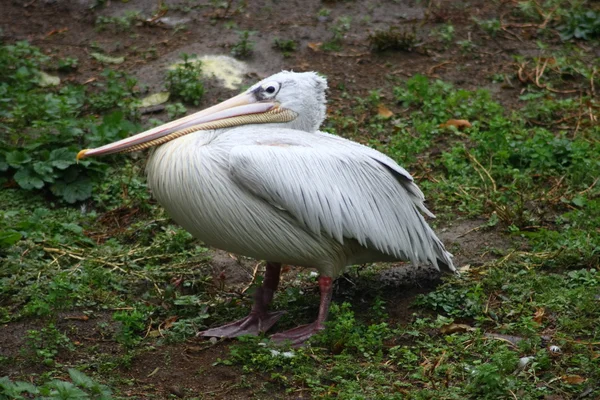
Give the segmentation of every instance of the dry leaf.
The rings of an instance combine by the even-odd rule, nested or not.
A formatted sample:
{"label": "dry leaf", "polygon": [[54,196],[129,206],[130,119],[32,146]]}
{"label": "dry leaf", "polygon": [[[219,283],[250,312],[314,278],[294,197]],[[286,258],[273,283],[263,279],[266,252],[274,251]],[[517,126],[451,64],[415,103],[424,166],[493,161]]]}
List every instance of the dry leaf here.
{"label": "dry leaf", "polygon": [[141,108],[154,106],[162,104],[168,101],[170,94],[169,92],[159,92],[150,95],[141,100],[141,102],[137,106]]}
{"label": "dry leaf", "polygon": [[167,319],[166,319],[163,325],[163,329],[169,329],[171,326],[172,328],[173,323],[177,321],[178,317],[177,316],[173,316]]}
{"label": "dry leaf", "polygon": [[440,128],[448,128],[452,126],[460,130],[460,129],[469,128],[472,126],[470,122],[466,120],[460,120],[450,119],[444,123],[439,125]]}
{"label": "dry leaf", "polygon": [[96,52],[90,53],[90,55],[97,60],[103,63],[110,64],[120,64],[124,62],[126,58],[122,57],[113,57],[103,54]]}
{"label": "dry leaf", "polygon": [[316,52],[319,52],[321,49],[322,43],[320,42],[311,42],[306,45],[310,48],[310,49]]}
{"label": "dry leaf", "polygon": [[578,375],[563,375],[562,377],[561,375],[561,380],[569,384],[580,384],[586,381],[587,379]]}
{"label": "dry leaf", "polygon": [[521,337],[509,335],[494,333],[486,333],[484,334],[487,338],[488,337],[506,342],[516,346],[519,342],[523,340],[523,338]]}
{"label": "dry leaf", "polygon": [[384,105],[383,104],[379,104],[378,109],[378,114],[379,116],[387,119],[391,117],[395,114]]}
{"label": "dry leaf", "polygon": [[68,316],[63,318],[66,320],[74,320],[85,321],[89,320],[89,317],[86,315],[82,315],[84,316]]}
{"label": "dry leaf", "polygon": [[460,332],[474,331],[476,329],[472,327],[465,324],[458,324],[453,323],[442,326],[439,331],[443,334],[450,334]]}
{"label": "dry leaf", "polygon": [[537,323],[540,324],[542,321],[543,317],[545,313],[545,309],[541,307],[539,308],[538,308],[534,314],[533,320]]}
{"label": "dry leaf", "polygon": [[68,31],[70,29],[66,27],[58,29],[54,29],[52,30],[45,35],[48,37],[57,34],[63,33]]}
{"label": "dry leaf", "polygon": [[40,87],[44,87],[57,86],[60,84],[60,78],[57,76],[50,75],[42,71],[38,71],[38,75],[39,79],[37,83]]}
{"label": "dry leaf", "polygon": [[469,264],[463,264],[462,266],[458,267],[458,272],[460,272],[460,273],[469,271],[471,269],[471,265]]}

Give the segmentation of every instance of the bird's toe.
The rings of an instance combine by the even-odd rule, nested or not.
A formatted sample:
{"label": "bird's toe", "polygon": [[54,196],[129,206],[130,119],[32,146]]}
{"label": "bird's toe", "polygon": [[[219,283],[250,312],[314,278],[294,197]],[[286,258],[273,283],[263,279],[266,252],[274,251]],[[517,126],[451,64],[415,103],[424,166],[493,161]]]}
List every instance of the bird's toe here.
{"label": "bird's toe", "polygon": [[251,335],[256,336],[261,333],[268,331],[281,317],[286,311],[280,311],[278,312],[273,312],[262,315],[252,314],[252,313],[246,317],[219,327],[212,328],[198,333],[197,336],[210,337],[233,338],[244,335]]}

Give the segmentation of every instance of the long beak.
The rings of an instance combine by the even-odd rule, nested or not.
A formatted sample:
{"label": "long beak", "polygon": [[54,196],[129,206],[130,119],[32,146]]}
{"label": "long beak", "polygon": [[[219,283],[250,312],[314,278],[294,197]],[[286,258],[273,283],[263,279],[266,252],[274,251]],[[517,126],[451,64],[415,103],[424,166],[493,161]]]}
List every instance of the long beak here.
{"label": "long beak", "polygon": [[77,156],[78,160],[85,157],[113,154],[115,153],[137,151],[164,143],[195,131],[215,129],[254,123],[288,122],[296,118],[296,113],[281,107],[275,102],[256,102],[255,98],[249,93],[243,93],[228,100],[196,113],[168,123],[119,141],[93,149],[85,149],[80,151]]}

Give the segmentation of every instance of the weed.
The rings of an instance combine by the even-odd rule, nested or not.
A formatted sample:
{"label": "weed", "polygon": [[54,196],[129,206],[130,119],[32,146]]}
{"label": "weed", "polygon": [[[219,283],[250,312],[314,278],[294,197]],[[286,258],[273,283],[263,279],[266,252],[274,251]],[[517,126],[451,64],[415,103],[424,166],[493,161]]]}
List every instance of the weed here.
{"label": "weed", "polygon": [[457,43],[460,47],[462,53],[465,54],[469,54],[473,52],[476,48],[477,47],[476,45],[473,41],[469,40],[460,40],[462,41],[457,41]]}
{"label": "weed", "polygon": [[127,11],[124,16],[118,17],[102,16],[98,16],[96,20],[96,29],[100,32],[108,30],[111,30],[118,33],[123,32],[130,30],[133,25],[140,17],[140,13],[137,11]]}
{"label": "weed", "polygon": [[378,51],[390,50],[412,51],[417,43],[416,29],[414,26],[410,29],[400,29],[397,27],[393,26],[388,28],[388,30],[382,30],[369,34],[369,41],[371,49]]}
{"label": "weed", "polygon": [[478,26],[492,37],[496,37],[497,33],[501,30],[501,23],[499,19],[495,18],[487,20],[480,20],[476,18],[474,18],[474,20]]}
{"label": "weed", "polygon": [[167,88],[174,97],[182,100],[183,102],[195,105],[199,104],[204,94],[204,85],[200,79],[201,71],[201,62],[198,60],[191,60],[191,56],[186,54],[182,54],[183,63],[178,64],[172,69],[168,70],[166,76]]}
{"label": "weed", "polygon": [[284,57],[290,57],[291,53],[295,51],[297,47],[297,43],[296,41],[291,39],[289,40],[275,38],[273,42],[273,47],[277,49],[283,53]]}
{"label": "weed", "polygon": [[78,59],[73,57],[66,57],[66,58],[58,60],[58,62],[57,69],[62,72],[71,72],[77,69],[78,65]]}
{"label": "weed", "polygon": [[326,8],[321,8],[317,13],[317,19],[322,22],[326,21],[329,19],[331,12],[331,10]]}
{"label": "weed", "polygon": [[10,46],[1,46],[0,63],[10,59],[14,64],[4,69],[4,80],[0,87],[0,101],[7,106],[0,111],[0,116],[11,119],[11,124],[2,134],[3,140],[0,146],[0,173],[7,179],[12,179],[22,188],[28,190],[48,190],[54,195],[69,203],[85,200],[91,196],[93,180],[99,176],[104,169],[103,162],[87,161],[77,164],[75,158],[84,133],[92,145],[123,137],[136,128],[134,124],[126,120],[122,111],[106,116],[99,125],[94,117],[86,118],[82,116],[86,110],[94,112],[109,110],[117,106],[125,110],[130,109],[135,81],[113,72],[105,72],[102,80],[95,85],[95,91],[71,84],[55,90],[40,91],[35,85],[37,73],[47,59],[25,42]]}
{"label": "weed", "polygon": [[240,59],[244,59],[248,58],[252,55],[254,47],[254,42],[250,41],[250,36],[254,35],[254,32],[245,30],[243,31],[238,31],[238,41],[232,46],[231,50],[231,54],[235,57]]}
{"label": "weed", "polygon": [[329,29],[332,33],[332,37],[326,42],[322,46],[323,50],[330,51],[337,51],[341,50],[342,46],[346,33],[350,30],[352,18],[347,16],[343,16],[337,18],[334,23]]}
{"label": "weed", "polygon": [[0,378],[0,397],[2,398],[19,400],[32,398],[31,396],[52,400],[67,399],[84,399],[107,400],[112,398],[112,392],[108,387],[97,382],[83,373],[75,369],[69,369],[68,372],[72,382],[57,380],[53,380],[42,385],[38,386],[28,382],[17,381],[13,382],[7,377]]}
{"label": "weed", "polygon": [[447,46],[448,45],[453,41],[455,33],[455,29],[453,25],[451,24],[446,24],[437,29],[432,32],[433,36],[436,36],[441,42]]}
{"label": "weed", "polygon": [[116,337],[117,341],[127,347],[131,347],[140,342],[142,338],[139,334],[144,331],[145,326],[146,316],[144,312],[137,309],[130,310],[118,311],[113,315],[113,319],[121,323],[121,327]]}
{"label": "weed", "polygon": [[587,10],[582,8],[582,9],[571,11],[564,16],[562,24],[556,28],[560,33],[561,40],[566,41],[574,38],[577,39],[590,40],[594,38],[600,37],[600,13],[593,10]]}
{"label": "weed", "polygon": [[165,108],[169,120],[173,120],[181,116],[186,114],[187,110],[185,106],[181,103],[177,102],[178,103],[171,103],[166,105]]}
{"label": "weed", "polygon": [[51,324],[49,326],[38,330],[31,330],[27,332],[26,338],[30,351],[34,353],[34,358],[46,365],[53,365],[55,357],[62,351],[67,350],[74,351],[74,346],[66,335],[56,329],[55,325]]}

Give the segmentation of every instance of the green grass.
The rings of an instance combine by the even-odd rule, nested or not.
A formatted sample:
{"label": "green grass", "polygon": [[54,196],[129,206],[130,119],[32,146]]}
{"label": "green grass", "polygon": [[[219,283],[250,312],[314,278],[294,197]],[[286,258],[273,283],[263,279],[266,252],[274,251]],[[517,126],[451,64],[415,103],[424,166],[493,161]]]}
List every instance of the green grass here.
{"label": "green grass", "polygon": [[[535,399],[550,396],[573,398],[600,384],[600,184],[600,128],[588,115],[597,115],[598,101],[592,96],[593,64],[576,53],[548,53],[555,61],[537,83],[526,82],[513,110],[506,108],[487,90],[466,90],[448,83],[418,75],[401,81],[390,76],[391,87],[374,90],[365,98],[347,99],[353,111],[332,114],[324,129],[371,144],[398,161],[415,175],[442,227],[465,220],[481,219],[480,231],[492,232],[507,243],[507,248],[488,249],[498,258],[465,267],[460,277],[453,277],[412,303],[406,319],[393,319],[398,289],[382,288],[376,277],[381,265],[352,268],[351,285],[340,283],[326,331],[312,338],[310,347],[294,349],[272,347],[264,338],[241,338],[217,364],[237,365],[245,372],[267,377],[266,390],[331,399],[511,399]],[[0,184],[0,264],[0,323],[4,324],[31,323],[19,352],[0,361],[39,369],[32,386],[4,378],[0,379],[0,400],[34,392],[54,399],[62,389],[79,398],[110,398],[108,385],[123,383],[114,369],[130,366],[136,355],[166,343],[181,343],[204,327],[244,315],[251,301],[251,290],[241,299],[223,294],[204,267],[209,253],[191,235],[170,222],[164,211],[152,201],[143,177],[143,160],[121,157],[75,164],[74,157],[79,148],[109,142],[139,130],[137,83],[125,74],[107,70],[93,87],[70,84],[44,88],[37,86],[38,72],[66,64],[52,60],[30,45],[24,42],[0,46]],[[316,311],[317,290],[309,274],[302,274],[275,297],[276,308],[290,310],[277,326],[281,329],[312,320]],[[95,318],[95,332],[118,349],[118,357],[74,346],[79,331],[60,328],[65,314]],[[332,31],[340,47],[349,22],[340,20]],[[380,116],[377,107],[384,102],[396,112],[392,118]],[[534,68],[543,58],[516,59],[523,68]],[[462,129],[446,124],[449,119],[468,120],[472,126]],[[188,91],[192,76],[173,75]],[[93,380],[71,371],[74,366],[94,376]],[[170,113],[179,114],[183,106],[172,102]],[[157,333],[162,322],[175,318],[170,326]],[[534,357],[519,369],[522,357]],[[560,347],[560,353],[549,351],[551,345]],[[573,88],[577,93],[558,93]]]}

